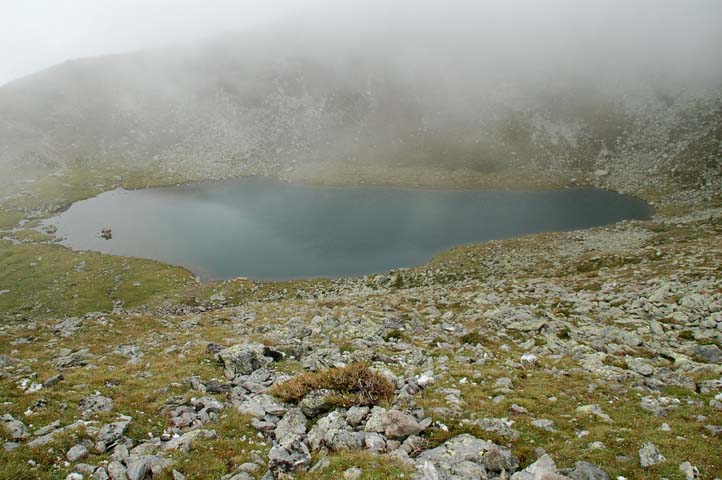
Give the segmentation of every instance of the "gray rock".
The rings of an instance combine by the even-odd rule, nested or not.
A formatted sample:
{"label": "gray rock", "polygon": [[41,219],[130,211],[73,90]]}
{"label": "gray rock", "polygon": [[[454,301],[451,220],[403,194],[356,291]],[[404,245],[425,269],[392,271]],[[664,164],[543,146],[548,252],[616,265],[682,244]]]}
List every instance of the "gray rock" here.
{"label": "gray rock", "polygon": [[86,458],[89,454],[87,449],[83,444],[78,444],[69,449],[66,453],[66,458],[71,462],[75,462],[82,459]]}
{"label": "gray rock", "polygon": [[627,357],[626,362],[628,368],[633,371],[641,375],[646,376],[651,376],[654,372],[654,367],[645,360],[640,358]]}
{"label": "gray rock", "polygon": [[566,474],[571,480],[610,480],[610,476],[594,464],[589,462],[581,461],[577,461],[573,470]]}
{"label": "gray rock", "polygon": [[666,461],[666,458],[660,453],[658,449],[654,444],[650,442],[645,442],[639,451],[640,465],[644,468],[650,467]]}
{"label": "gray rock", "polygon": [[136,344],[123,344],[116,347],[115,353],[122,355],[128,358],[128,363],[133,365],[140,363],[140,360],[144,355]]}
{"label": "gray rock", "polygon": [[418,435],[423,429],[416,419],[412,416],[397,410],[389,410],[383,418],[384,432],[387,438],[396,439],[402,439],[412,435]]}
{"label": "gray rock", "polygon": [[192,399],[190,403],[197,411],[204,410],[207,412],[213,412],[217,413],[222,411],[225,408],[222,402],[212,397],[208,396],[197,398]]}
{"label": "gray rock", "polygon": [[[321,418],[316,422],[308,433],[307,440],[310,447],[315,451],[325,446],[325,440],[328,433],[346,430],[349,428],[345,421],[344,417],[340,411],[333,411]],[[333,438],[332,434],[329,438]]]}
{"label": "gray rock", "polygon": [[295,439],[302,439],[305,435],[307,431],[307,420],[306,418],[299,408],[291,408],[278,423],[275,428],[274,433],[276,440],[280,443],[289,442]]}
{"label": "gray rock", "polygon": [[535,462],[527,467],[522,471],[515,473],[511,478],[511,480],[537,480],[541,479],[556,480],[566,479],[567,478],[560,475],[553,460],[546,454],[544,454]]}
{"label": "gray rock", "polygon": [[43,384],[44,389],[45,388],[49,388],[55,385],[64,379],[62,374],[57,374],[47,378]]}
{"label": "gray rock", "polygon": [[251,474],[251,473],[255,473],[259,471],[261,467],[257,464],[252,462],[246,462],[240,465],[239,465],[237,470],[243,472]]}
{"label": "gray rock", "polygon": [[346,416],[346,420],[349,425],[355,427],[361,424],[365,419],[370,411],[369,407],[363,406],[353,406],[347,411]]}
{"label": "gray rock", "polygon": [[198,430],[193,430],[171,440],[163,445],[162,448],[165,451],[174,451],[176,450],[188,453],[191,448],[193,443],[199,440],[210,439],[215,439],[217,436],[215,430],[197,429]]}
{"label": "gray rock", "polygon": [[309,473],[319,472],[324,470],[330,467],[331,463],[329,459],[324,457],[325,458],[322,458],[315,464],[309,469]]}
{"label": "gray rock", "polygon": [[98,467],[95,471],[92,477],[93,479],[98,480],[110,480],[110,476],[107,469],[103,467]]}
{"label": "gray rock", "polygon": [[59,428],[60,428],[61,424],[60,421],[56,420],[45,426],[40,428],[37,430],[33,432],[33,436],[41,436],[46,435],[50,433]]}
{"label": "gray rock", "polygon": [[495,418],[485,418],[474,421],[474,423],[481,429],[494,434],[506,437],[512,441],[518,440],[520,433],[511,427],[512,422],[505,419]]}
{"label": "gray rock", "polygon": [[332,396],[337,393],[332,390],[323,389],[319,390],[315,390],[310,392],[299,402],[299,406],[305,415],[310,418],[313,418],[332,409],[335,405],[330,400]]}
{"label": "gray rock", "polygon": [[84,417],[87,417],[97,413],[113,411],[113,402],[110,398],[100,395],[94,395],[92,396],[84,398],[79,401],[78,408]]}
{"label": "gray rock", "polygon": [[415,476],[415,480],[440,480],[440,476],[434,465],[430,461],[426,461],[422,465],[417,466],[417,475]]}
{"label": "gray rock", "polygon": [[0,369],[3,369],[13,367],[16,363],[16,361],[10,357],[6,355],[2,354],[1,356],[0,354]]}
{"label": "gray rock", "polygon": [[15,450],[20,447],[20,443],[8,441],[3,444],[3,447],[6,452],[11,452]]}
{"label": "gray rock", "polygon": [[54,365],[56,369],[61,370],[79,367],[88,365],[90,356],[89,350],[84,348],[74,352],[70,351],[64,352],[56,358]]}
{"label": "gray rock", "polygon": [[119,444],[114,448],[110,458],[114,461],[123,462],[129,457],[129,453],[128,446],[123,444]]}
{"label": "gray rock", "polygon": [[99,453],[103,453],[107,450],[115,446],[118,441],[122,438],[126,430],[132,419],[129,417],[122,417],[122,420],[112,423],[103,425],[96,436],[95,448]]}
{"label": "gray rock", "polygon": [[273,358],[264,354],[267,350],[265,346],[259,343],[251,343],[247,344],[238,344],[222,350],[215,356],[223,367],[225,376],[230,379],[234,378],[238,375],[248,375],[258,369],[268,366],[273,360]]}
{"label": "gray rock", "polygon": [[707,363],[722,363],[722,350],[714,344],[707,345],[702,345],[695,347],[695,352],[698,357],[702,360]]}
{"label": "gray rock", "polygon": [[685,462],[681,464],[680,463],[679,468],[680,472],[685,476],[685,480],[700,480],[700,473],[698,469],[689,462]]}
{"label": "gray rock", "polygon": [[343,472],[343,478],[346,480],[358,480],[360,477],[362,473],[361,469],[357,467],[351,467]]}
{"label": "gray rock", "polygon": [[27,446],[32,449],[40,447],[46,445],[54,440],[56,436],[62,433],[78,429],[79,428],[87,428],[90,423],[79,420],[72,424],[52,430],[50,433],[40,436],[39,436],[28,442]]}
{"label": "gray rock", "polygon": [[[438,447],[422,452],[415,460],[418,469],[423,470],[426,461],[433,465],[439,480],[448,480],[462,478],[485,478],[487,472],[499,473],[503,471],[507,473],[513,473],[518,467],[518,461],[508,449],[490,442],[476,438],[468,434],[462,434],[448,440]],[[430,466],[426,470],[431,471]]]}
{"label": "gray rock", "polygon": [[536,427],[550,432],[555,432],[556,430],[554,427],[554,421],[549,419],[538,419],[532,421],[531,424]]}
{"label": "gray rock", "polygon": [[235,405],[236,409],[239,413],[249,415],[259,418],[263,417],[267,414],[276,415],[284,415],[288,409],[277,401],[273,396],[266,394],[253,396]]}
{"label": "gray rock", "polygon": [[368,432],[372,432],[381,433],[385,431],[384,420],[386,415],[386,411],[384,408],[375,406],[371,410],[370,416],[369,416],[364,428],[364,431]]}
{"label": "gray rock", "polygon": [[74,318],[68,318],[58,323],[53,327],[52,331],[53,333],[62,337],[68,337],[73,335],[79,330],[82,325],[82,320],[79,318],[72,317]]}
{"label": "gray rock", "polygon": [[253,478],[249,473],[245,472],[238,472],[229,478],[228,480],[253,480]]}
{"label": "gray rock", "polygon": [[364,434],[360,432],[356,432],[347,430],[332,429],[327,431],[323,438],[324,443],[331,451],[348,451],[361,450],[364,445]]}
{"label": "gray rock", "polygon": [[369,432],[365,434],[364,438],[364,442],[365,448],[374,453],[382,453],[386,451],[386,440],[384,436],[378,433]]}
{"label": "gray rock", "polygon": [[595,404],[590,404],[577,407],[576,412],[581,415],[592,415],[607,423],[613,423],[611,417],[605,413],[603,411],[599,405]]}
{"label": "gray rock", "polygon": [[74,466],[73,470],[85,476],[89,477],[94,474],[95,470],[96,470],[96,466],[88,464],[83,463],[79,463]]}
{"label": "gray rock", "polygon": [[129,480],[145,480],[152,477],[152,473],[151,466],[147,459],[143,458],[139,458],[139,459],[128,461],[126,474]]}
{"label": "gray rock", "polygon": [[7,434],[11,440],[23,440],[29,438],[29,433],[27,428],[24,423],[20,421],[15,419],[12,415],[8,414],[4,414],[0,419],[0,423]]}
{"label": "gray rock", "polygon": [[311,460],[311,456],[306,444],[297,439],[289,443],[274,445],[271,449],[268,456],[269,461],[268,465],[269,469],[276,479],[282,473],[302,472],[308,470]]}
{"label": "gray rock", "polygon": [[121,463],[117,461],[112,461],[108,463],[107,469],[108,473],[111,480],[128,480],[127,471],[125,466]]}

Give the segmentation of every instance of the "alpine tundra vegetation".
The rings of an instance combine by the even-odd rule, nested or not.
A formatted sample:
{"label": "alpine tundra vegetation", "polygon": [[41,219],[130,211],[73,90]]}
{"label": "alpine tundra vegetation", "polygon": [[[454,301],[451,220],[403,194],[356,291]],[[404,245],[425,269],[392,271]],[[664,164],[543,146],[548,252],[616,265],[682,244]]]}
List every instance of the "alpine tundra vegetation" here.
{"label": "alpine tundra vegetation", "polygon": [[[0,86],[0,479],[133,480],[162,479],[340,479],[491,480],[722,479],[722,48],[722,9],[716,1],[503,2],[423,1],[329,3],[293,18],[188,44],[69,61]],[[76,202],[121,187],[127,190],[258,176],[311,185],[544,190],[587,186],[633,195],[654,207],[651,218],[574,231],[546,232],[452,248],[422,264],[361,276],[264,281],[244,277],[205,282],[187,269],[151,260],[69,249],[47,221]]]}

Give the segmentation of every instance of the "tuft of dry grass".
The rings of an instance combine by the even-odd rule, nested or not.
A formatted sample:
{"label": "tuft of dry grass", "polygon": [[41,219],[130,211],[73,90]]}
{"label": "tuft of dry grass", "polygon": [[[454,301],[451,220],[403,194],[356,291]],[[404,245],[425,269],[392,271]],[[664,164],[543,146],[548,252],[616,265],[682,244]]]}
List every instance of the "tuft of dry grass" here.
{"label": "tuft of dry grass", "polygon": [[389,380],[362,363],[356,363],[342,368],[331,368],[318,371],[302,373],[284,382],[274,385],[270,391],[275,396],[285,401],[297,402],[310,392],[315,390],[328,389],[335,391],[338,395],[333,398],[333,402],[341,406],[364,405],[374,405],[391,399],[396,388]]}

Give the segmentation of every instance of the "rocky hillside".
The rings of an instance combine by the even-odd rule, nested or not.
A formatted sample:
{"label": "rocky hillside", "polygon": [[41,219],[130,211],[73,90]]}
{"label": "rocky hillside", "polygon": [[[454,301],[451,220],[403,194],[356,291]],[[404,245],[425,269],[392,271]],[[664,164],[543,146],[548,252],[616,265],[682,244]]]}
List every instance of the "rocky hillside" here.
{"label": "rocky hillside", "polygon": [[[585,73],[514,67],[508,74],[499,74],[467,49],[439,51],[433,32],[424,44],[401,43],[397,51],[388,51],[391,39],[380,39],[377,53],[348,46],[349,37],[319,34],[309,38],[307,32],[282,35],[266,31],[222,37],[193,47],[70,61],[0,88],[0,164],[7,172],[53,174],[100,168],[123,172],[133,171],[158,172],[177,181],[255,174],[310,178],[368,170],[435,169],[486,174],[510,171],[524,176],[581,182],[602,181],[620,189],[640,189],[652,178],[661,185],[667,181],[692,187],[719,173],[722,133],[722,87],[713,81],[694,84],[626,73],[620,65],[604,65]],[[324,46],[333,41],[344,45],[331,54]]]}

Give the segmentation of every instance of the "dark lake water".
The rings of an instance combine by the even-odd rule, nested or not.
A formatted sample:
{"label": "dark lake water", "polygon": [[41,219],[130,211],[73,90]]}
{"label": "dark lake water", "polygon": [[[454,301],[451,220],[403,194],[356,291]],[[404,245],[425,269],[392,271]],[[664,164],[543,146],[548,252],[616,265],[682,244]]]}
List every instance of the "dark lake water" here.
{"label": "dark lake water", "polygon": [[[115,190],[75,204],[47,223],[55,225],[65,244],[75,249],[154,259],[187,267],[204,279],[223,279],[242,276],[258,279],[277,279],[365,274],[420,264],[445,249],[464,244],[511,237],[534,232],[575,229],[607,224],[626,219],[645,219],[652,214],[651,208],[641,200],[605,191],[592,189],[570,189],[543,192],[409,189],[377,187],[324,187],[289,184],[262,179],[243,179],[233,181],[131,191]],[[112,228],[112,239],[107,240],[96,236],[105,227]]]}

